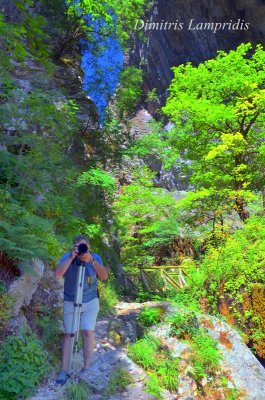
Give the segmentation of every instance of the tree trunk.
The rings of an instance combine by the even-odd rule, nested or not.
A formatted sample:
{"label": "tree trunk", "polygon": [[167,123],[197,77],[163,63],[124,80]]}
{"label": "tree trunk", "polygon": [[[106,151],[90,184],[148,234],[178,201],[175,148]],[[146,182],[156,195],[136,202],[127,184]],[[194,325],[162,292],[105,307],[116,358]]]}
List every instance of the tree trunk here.
{"label": "tree trunk", "polygon": [[243,201],[242,197],[237,197],[235,203],[235,209],[237,212],[241,220],[244,221],[249,218],[249,213],[247,209],[245,208],[244,203],[244,199]]}

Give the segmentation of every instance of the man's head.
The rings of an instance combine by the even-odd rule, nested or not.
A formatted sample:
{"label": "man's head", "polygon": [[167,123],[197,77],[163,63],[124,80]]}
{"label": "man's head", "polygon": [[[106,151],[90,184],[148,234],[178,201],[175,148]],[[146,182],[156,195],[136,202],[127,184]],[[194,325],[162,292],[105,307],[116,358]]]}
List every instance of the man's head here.
{"label": "man's head", "polygon": [[73,243],[74,247],[78,247],[81,244],[86,244],[90,249],[90,243],[88,237],[85,235],[80,235],[76,237],[75,237],[73,241]]}

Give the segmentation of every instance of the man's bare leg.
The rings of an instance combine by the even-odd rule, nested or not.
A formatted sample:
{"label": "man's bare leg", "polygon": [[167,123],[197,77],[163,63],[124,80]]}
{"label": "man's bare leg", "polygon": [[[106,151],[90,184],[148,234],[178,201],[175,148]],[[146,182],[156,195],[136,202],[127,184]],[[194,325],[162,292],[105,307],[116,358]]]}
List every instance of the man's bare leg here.
{"label": "man's bare leg", "polygon": [[81,330],[83,346],[84,366],[85,369],[89,368],[92,362],[93,355],[94,349],[94,330]]}
{"label": "man's bare leg", "polygon": [[70,349],[71,339],[70,334],[65,334],[62,343],[62,352],[61,369],[57,377],[56,383],[61,385],[65,384],[68,378],[69,368],[69,363]]}
{"label": "man's bare leg", "polygon": [[69,364],[70,348],[71,338],[70,334],[65,334],[63,339],[62,346],[62,357],[61,370],[68,372],[69,372]]}

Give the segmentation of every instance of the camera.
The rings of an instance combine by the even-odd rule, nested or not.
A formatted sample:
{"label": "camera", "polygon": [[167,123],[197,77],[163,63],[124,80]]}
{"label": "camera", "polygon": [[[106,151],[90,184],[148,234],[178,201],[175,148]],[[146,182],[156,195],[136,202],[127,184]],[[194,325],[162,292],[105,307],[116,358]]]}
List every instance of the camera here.
{"label": "camera", "polygon": [[80,243],[82,244],[79,244],[77,249],[78,251],[78,255],[81,256],[86,253],[88,252],[88,246],[84,243]]}

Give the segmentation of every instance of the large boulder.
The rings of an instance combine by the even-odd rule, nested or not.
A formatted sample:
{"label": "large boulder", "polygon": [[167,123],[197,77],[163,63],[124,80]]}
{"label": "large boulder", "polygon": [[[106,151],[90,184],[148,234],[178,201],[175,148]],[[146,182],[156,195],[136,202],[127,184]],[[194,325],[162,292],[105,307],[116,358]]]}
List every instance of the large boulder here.
{"label": "large boulder", "polygon": [[17,317],[19,314],[21,308],[30,304],[33,295],[37,289],[40,281],[43,275],[44,269],[44,264],[41,260],[37,259],[33,259],[29,261],[28,268],[24,271],[20,277],[13,282],[8,291],[8,295],[12,297],[13,301],[12,312],[11,311],[12,317]]}

